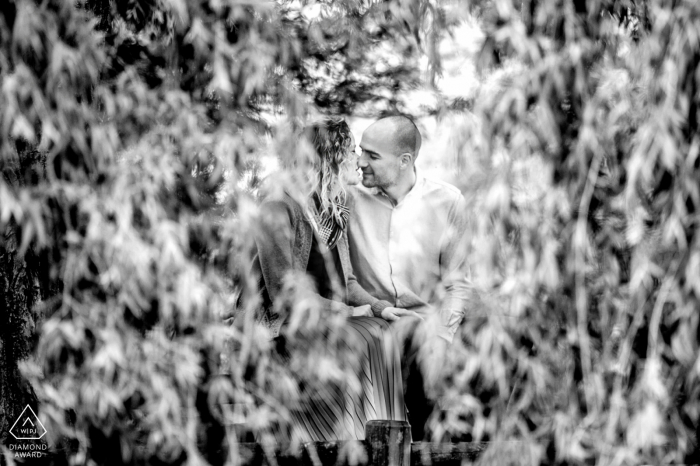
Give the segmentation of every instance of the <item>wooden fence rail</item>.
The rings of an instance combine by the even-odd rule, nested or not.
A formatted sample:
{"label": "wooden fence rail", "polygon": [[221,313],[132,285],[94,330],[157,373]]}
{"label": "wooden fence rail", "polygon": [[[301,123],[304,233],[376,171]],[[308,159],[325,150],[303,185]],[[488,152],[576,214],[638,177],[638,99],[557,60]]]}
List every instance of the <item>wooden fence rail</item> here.
{"label": "wooden fence rail", "polygon": [[[488,443],[460,443],[434,444],[426,442],[415,442],[410,445],[410,466],[460,466],[464,460],[473,463],[488,446]],[[275,458],[279,466],[316,466],[320,463],[323,466],[347,465],[347,461],[342,459],[339,454],[348,442],[342,441],[335,442],[313,442],[304,446],[301,456],[286,455],[279,452],[275,452]],[[263,466],[271,464],[261,446],[256,443],[243,443],[238,446],[242,464],[248,466]],[[360,445],[367,450],[366,441],[359,441]]]}
{"label": "wooden fence rail", "polygon": [[[437,444],[426,442],[418,442],[410,443],[408,424],[400,421],[369,421],[366,427],[366,439],[355,443],[364,449],[369,466],[460,466],[463,461],[474,462],[487,447],[488,443],[447,443]],[[304,445],[300,455],[287,454],[279,451],[273,452],[265,452],[261,445],[256,443],[238,443],[238,451],[242,464],[248,466],[272,466],[275,462],[279,466],[340,466],[349,465],[347,452],[354,446],[347,441],[335,441],[333,442],[312,442]]]}

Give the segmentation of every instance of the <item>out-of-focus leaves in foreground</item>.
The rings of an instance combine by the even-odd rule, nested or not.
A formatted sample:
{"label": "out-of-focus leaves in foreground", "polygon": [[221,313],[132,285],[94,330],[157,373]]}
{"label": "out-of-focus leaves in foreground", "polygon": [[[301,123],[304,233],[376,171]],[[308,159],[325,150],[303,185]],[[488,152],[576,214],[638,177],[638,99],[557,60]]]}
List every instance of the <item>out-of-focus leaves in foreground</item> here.
{"label": "out-of-focus leaves in foreground", "polygon": [[[250,273],[262,146],[274,139],[290,161],[296,159],[293,133],[311,112],[348,112],[364,102],[391,108],[393,92],[416,81],[418,74],[410,59],[421,51],[423,35],[401,16],[404,9],[351,2],[318,5],[322,11],[309,15],[306,3],[211,1],[9,0],[0,12],[0,168],[0,215],[3,300],[0,428],[4,444],[10,426],[27,403],[39,406],[51,451],[74,462],[129,464],[237,461],[236,439],[253,435],[268,447],[273,436],[289,430],[289,408],[313,391],[315,383],[357,387],[357,362],[338,345],[317,337],[340,322],[325,315],[309,300],[305,306],[291,305],[299,323],[292,333],[307,336],[310,344],[284,363],[275,357],[268,334],[253,321],[253,312],[239,312],[231,326],[225,323],[236,312],[236,296],[253,292],[256,284]],[[405,59],[383,66],[377,49],[395,47]],[[281,116],[290,122],[278,132],[268,122]],[[374,34],[360,33],[366,23],[373,23]],[[293,448],[299,440],[294,432],[286,432]],[[385,74],[373,77],[374,67],[382,65]],[[250,432],[236,430],[242,419]]]}
{"label": "out-of-focus leaves in foreground", "polygon": [[454,144],[463,172],[462,187],[474,209],[472,267],[485,292],[481,304],[475,305],[441,379],[434,381],[435,390],[443,396],[444,411],[434,417],[435,434],[455,438],[524,441],[534,463],[581,464],[632,464],[695,461],[699,410],[698,295],[700,176],[698,121],[700,114],[700,5],[692,1],[505,1],[469,1],[484,37],[478,59],[481,87],[473,104],[473,119],[466,119]]}
{"label": "out-of-focus leaves in foreground", "polygon": [[[632,464],[689,461],[696,447],[700,396],[698,347],[700,147],[697,130],[700,99],[700,6],[695,0],[562,1],[538,0],[342,2],[126,1],[92,0],[86,2],[10,0],[0,12],[0,208],[2,288],[1,435],[26,404],[38,401],[52,449],[78,463],[237,462],[236,439],[253,433],[269,452],[273,436],[287,431],[293,447],[300,441],[289,429],[289,408],[314,391],[314,382],[352,390],[357,362],[324,335],[341,322],[324,315],[306,296],[303,281],[289,280],[284,307],[295,316],[291,341],[310,342],[287,362],[280,362],[264,329],[253,322],[253,313],[243,309],[228,326],[239,293],[249,297],[256,286],[249,270],[264,147],[275,147],[284,163],[305,167],[294,137],[298,125],[317,111],[336,114],[407,111],[402,95],[424,81],[438,94],[446,42],[463,17],[480,29],[479,88],[430,112],[441,117],[468,107],[473,115],[459,119],[444,157],[459,171],[457,181],[472,207],[470,264],[482,292],[447,353],[426,351],[426,361],[444,360],[428,383],[440,403],[430,426],[435,440],[516,440],[522,443],[483,455],[482,463],[522,462]],[[300,185],[292,170],[278,187]]]}

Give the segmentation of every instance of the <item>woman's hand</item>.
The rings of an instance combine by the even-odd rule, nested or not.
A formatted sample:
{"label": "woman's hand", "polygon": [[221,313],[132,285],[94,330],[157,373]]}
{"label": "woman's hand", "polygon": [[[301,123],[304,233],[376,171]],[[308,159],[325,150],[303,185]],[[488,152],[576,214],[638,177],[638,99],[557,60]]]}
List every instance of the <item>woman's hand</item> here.
{"label": "woman's hand", "polygon": [[424,320],[419,314],[414,311],[392,307],[386,307],[381,313],[381,317],[388,321],[396,321],[402,318],[410,317],[414,317],[419,319]]}
{"label": "woman's hand", "polygon": [[364,305],[360,306],[357,306],[353,308],[352,315],[354,317],[361,317],[363,316],[372,317],[373,315],[370,305]]}

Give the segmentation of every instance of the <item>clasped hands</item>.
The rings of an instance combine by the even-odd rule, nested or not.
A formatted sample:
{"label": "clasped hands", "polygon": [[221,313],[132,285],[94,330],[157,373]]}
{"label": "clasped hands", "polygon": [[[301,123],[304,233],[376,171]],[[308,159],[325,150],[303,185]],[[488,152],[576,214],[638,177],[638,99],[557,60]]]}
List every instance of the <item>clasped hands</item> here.
{"label": "clasped hands", "polygon": [[[412,317],[424,320],[419,314],[414,311],[393,307],[386,307],[381,313],[382,318],[390,322],[400,320],[401,318]],[[374,317],[370,305],[355,306],[352,315],[354,317],[359,317],[363,316]]]}

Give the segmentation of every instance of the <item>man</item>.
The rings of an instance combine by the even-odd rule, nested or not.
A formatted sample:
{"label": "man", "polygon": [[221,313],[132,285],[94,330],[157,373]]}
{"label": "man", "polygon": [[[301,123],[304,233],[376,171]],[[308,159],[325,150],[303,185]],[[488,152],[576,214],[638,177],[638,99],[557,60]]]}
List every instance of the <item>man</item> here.
{"label": "man", "polygon": [[[421,134],[410,118],[394,116],[378,120],[363,133],[360,145],[362,152],[359,162],[362,173],[362,187],[353,191],[354,206],[349,225],[350,254],[355,276],[367,292],[379,300],[372,305],[373,314],[403,324],[408,320],[437,321],[437,334],[447,341],[451,341],[464,315],[464,310],[472,289],[468,280],[465,239],[466,219],[465,200],[458,189],[448,184],[423,178],[414,168],[421,144]],[[425,423],[432,410],[432,404],[425,395],[422,376],[417,359],[419,342],[412,336],[404,346],[405,398],[415,442],[423,438]],[[413,321],[410,334],[415,335],[416,325]]]}

